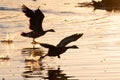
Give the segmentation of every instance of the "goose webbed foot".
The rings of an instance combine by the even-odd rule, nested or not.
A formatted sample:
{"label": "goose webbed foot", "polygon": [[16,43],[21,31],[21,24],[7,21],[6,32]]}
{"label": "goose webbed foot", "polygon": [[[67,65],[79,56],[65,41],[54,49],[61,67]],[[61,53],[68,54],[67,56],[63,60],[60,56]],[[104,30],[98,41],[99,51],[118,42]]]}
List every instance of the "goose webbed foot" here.
{"label": "goose webbed foot", "polygon": [[58,58],[60,58],[60,55],[58,55]]}
{"label": "goose webbed foot", "polygon": [[32,44],[39,44],[39,42],[33,41]]}

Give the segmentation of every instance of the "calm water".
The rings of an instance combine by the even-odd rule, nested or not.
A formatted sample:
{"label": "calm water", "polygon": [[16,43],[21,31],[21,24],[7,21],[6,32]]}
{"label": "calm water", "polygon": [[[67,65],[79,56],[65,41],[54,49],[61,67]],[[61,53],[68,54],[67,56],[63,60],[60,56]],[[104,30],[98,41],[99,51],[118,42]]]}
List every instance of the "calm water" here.
{"label": "calm water", "polygon": [[[92,0],[65,0],[67,1],[56,0],[50,1],[52,0],[39,0],[35,1],[29,0],[11,0],[13,1],[5,0],[0,0],[0,40],[2,40],[8,38],[13,39],[14,42],[11,44],[0,43],[0,56],[6,56],[8,55],[10,59],[8,60],[0,60],[0,80],[4,80],[2,79],[9,80],[120,80],[120,24],[119,26],[120,20],[120,13],[108,12],[104,10],[99,10],[93,11],[93,7],[74,7],[78,4],[76,3],[85,2],[89,2]],[[78,49],[74,49],[66,51],[65,53],[61,55],[61,59],[56,58],[47,57],[43,60],[40,62],[36,62],[26,61],[24,60],[30,58],[30,54],[35,53],[37,53],[36,57],[34,54],[34,59],[38,59],[41,54],[47,53],[47,49],[44,48],[39,45],[35,45],[33,50],[33,45],[31,44],[32,40],[32,39],[20,36],[20,33],[24,31],[29,31],[28,27],[29,23],[28,18],[22,13],[21,8],[22,4],[24,4],[32,9],[36,9],[39,5],[45,16],[43,24],[44,30],[53,28],[56,32],[54,33],[48,33],[44,36],[36,39],[36,41],[47,43],[55,45],[62,39],[65,37],[75,33],[84,33],[83,37],[81,38],[77,41],[70,44],[69,45],[75,44],[80,48]],[[7,38],[7,34],[9,34],[8,36]]]}

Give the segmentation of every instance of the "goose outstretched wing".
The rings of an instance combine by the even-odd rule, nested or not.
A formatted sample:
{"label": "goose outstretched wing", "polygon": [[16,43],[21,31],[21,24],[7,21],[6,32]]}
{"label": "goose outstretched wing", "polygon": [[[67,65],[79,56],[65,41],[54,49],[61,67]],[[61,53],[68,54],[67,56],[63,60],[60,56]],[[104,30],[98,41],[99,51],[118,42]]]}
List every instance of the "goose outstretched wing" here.
{"label": "goose outstretched wing", "polygon": [[80,38],[83,34],[83,33],[79,34],[74,34],[70,36],[66,37],[62,40],[60,42],[57,46],[58,47],[63,47],[70,43],[71,42],[75,41]]}
{"label": "goose outstretched wing", "polygon": [[38,31],[43,31],[42,27],[42,23],[44,18],[44,14],[42,12],[39,8],[37,10],[33,11],[26,6],[24,4],[22,7],[22,10],[29,19],[30,17],[30,22],[29,20],[30,24],[29,27],[31,30]]}
{"label": "goose outstretched wing", "polygon": [[48,44],[44,43],[40,43],[40,45],[46,48],[55,48],[55,46]]}
{"label": "goose outstretched wing", "polygon": [[24,12],[26,16],[30,18],[34,17],[34,12],[25,5],[22,5],[22,11]]}

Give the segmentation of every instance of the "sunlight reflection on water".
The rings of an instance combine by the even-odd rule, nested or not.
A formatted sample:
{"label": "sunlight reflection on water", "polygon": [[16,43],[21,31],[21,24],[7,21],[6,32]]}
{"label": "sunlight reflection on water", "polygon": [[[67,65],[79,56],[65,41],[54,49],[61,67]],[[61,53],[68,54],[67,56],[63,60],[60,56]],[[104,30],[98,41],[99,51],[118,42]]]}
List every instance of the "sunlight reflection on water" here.
{"label": "sunlight reflection on water", "polygon": [[[91,8],[75,7],[76,4],[80,2],[87,1],[92,1],[90,0],[85,0],[81,1],[77,0],[67,0],[65,1],[55,0],[51,2],[50,0],[38,0],[33,2],[32,0],[21,0],[20,3],[15,3],[19,0],[14,0],[9,2],[8,0],[1,0],[0,7],[7,7],[10,9],[17,9],[17,11],[13,10],[0,10],[0,38],[1,40],[6,39],[7,32],[8,33],[10,33],[13,38],[13,42],[12,44],[0,43],[0,55],[4,56],[8,55],[10,58],[9,60],[1,61],[0,62],[0,79],[6,78],[4,79],[7,80],[40,80],[44,79],[49,80],[120,80],[120,64],[119,66],[120,60],[120,46],[120,40],[119,36],[120,36],[119,32],[120,28],[119,23],[120,14],[112,12],[114,13],[107,12],[103,10],[96,10],[94,13],[93,8]],[[37,41],[45,43],[49,43],[55,45],[59,43],[59,41],[65,37],[75,33],[84,33],[83,37],[77,41],[69,44],[70,45],[74,44],[78,46],[79,48],[80,49],[69,50],[65,52],[65,53],[61,55],[61,59],[56,58],[46,57],[42,62],[32,61],[25,61],[25,58],[30,56],[30,53],[35,52],[31,50],[33,50],[32,39],[20,36],[20,33],[24,31],[29,31],[28,26],[29,25],[28,18],[21,12],[20,8],[23,3],[33,9],[35,9],[39,6],[41,7],[40,8],[46,16],[43,22],[43,26],[44,30],[52,28],[55,29],[56,33],[48,33],[44,36],[41,37],[35,40]],[[38,58],[40,56],[38,52],[45,54],[48,50],[44,48],[37,44],[35,47]],[[27,54],[22,54],[25,53]]]}

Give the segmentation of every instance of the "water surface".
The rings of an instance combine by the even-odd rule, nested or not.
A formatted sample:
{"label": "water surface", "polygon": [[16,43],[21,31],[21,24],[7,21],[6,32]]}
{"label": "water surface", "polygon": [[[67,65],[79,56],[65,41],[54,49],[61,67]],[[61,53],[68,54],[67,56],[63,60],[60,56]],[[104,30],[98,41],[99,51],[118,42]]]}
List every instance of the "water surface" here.
{"label": "water surface", "polygon": [[[39,0],[35,1],[29,0],[14,0],[10,1],[6,0],[0,0],[0,39],[2,40],[6,39],[7,34],[9,34],[7,38],[13,39],[13,43],[12,44],[0,43],[0,56],[6,56],[8,55],[10,59],[8,60],[0,60],[0,80],[4,79],[7,80],[120,80],[120,45],[120,37],[119,39],[120,33],[119,31],[120,29],[119,21],[120,17],[120,13],[108,12],[104,10],[99,10],[93,11],[93,7],[74,7],[78,4],[76,3],[85,2],[90,2],[90,0],[65,0],[67,1],[56,0],[50,1],[52,0]],[[25,59],[30,57],[32,52],[33,53],[37,53],[37,56],[34,56],[35,59],[38,59],[40,55],[38,54],[43,54],[47,53],[48,50],[38,45],[33,46],[31,43],[32,39],[20,36],[20,33],[24,31],[29,31],[28,27],[29,25],[29,19],[22,13],[21,8],[22,4],[24,4],[30,8],[35,10],[39,5],[45,16],[43,23],[43,26],[44,30],[51,29],[53,29],[57,32],[53,33],[47,33],[46,35],[36,39],[36,41],[57,45],[61,39],[72,34],[79,33],[84,33],[83,37],[81,38],[77,41],[70,44],[68,45],[73,45],[73,44],[77,45],[80,49],[72,49],[67,51],[63,54],[61,55],[61,59],[49,57],[47,57],[43,60],[41,62],[37,62],[25,61]]]}

